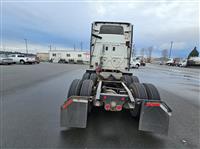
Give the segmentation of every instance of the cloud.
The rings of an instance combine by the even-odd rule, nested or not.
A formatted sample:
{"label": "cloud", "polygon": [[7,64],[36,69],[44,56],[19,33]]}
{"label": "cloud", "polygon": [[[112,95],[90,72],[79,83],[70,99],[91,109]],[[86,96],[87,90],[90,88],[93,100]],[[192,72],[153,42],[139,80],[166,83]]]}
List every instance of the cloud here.
{"label": "cloud", "polygon": [[[182,50],[186,47],[187,43],[183,42],[173,42],[173,49],[180,50]],[[164,43],[159,46],[160,51],[161,50],[166,49],[170,49],[171,43],[171,42],[167,43]]]}
{"label": "cloud", "polygon": [[[160,48],[167,47],[170,41],[174,41],[174,46],[177,50],[189,48],[199,45],[199,9],[197,1],[193,2],[167,1],[148,2],[140,1],[116,1],[80,2],[46,3],[36,3],[38,2],[20,3],[3,3],[3,40],[10,44],[15,42],[23,44],[23,39],[27,38],[31,43],[37,47],[39,45],[46,47],[50,44],[53,44],[58,47],[73,47],[74,43],[78,47],[81,41],[83,42],[85,48],[89,49],[90,29],[91,22],[100,20],[105,21],[120,21],[131,22],[134,26],[134,43],[138,49],[139,48],[153,46]],[[18,43],[16,46],[20,46]]]}

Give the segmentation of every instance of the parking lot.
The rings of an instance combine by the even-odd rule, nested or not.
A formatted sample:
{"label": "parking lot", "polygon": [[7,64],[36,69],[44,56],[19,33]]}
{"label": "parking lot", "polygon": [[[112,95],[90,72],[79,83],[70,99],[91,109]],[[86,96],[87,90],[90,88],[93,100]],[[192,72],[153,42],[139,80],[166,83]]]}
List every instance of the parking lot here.
{"label": "parking lot", "polygon": [[89,117],[88,121],[88,125],[86,129],[68,129],[60,128],[59,124],[60,114],[60,106],[65,99],[71,81],[76,78],[81,78],[88,65],[41,63],[37,65],[22,65],[0,66],[0,79],[1,85],[0,89],[1,99],[1,148],[90,148],[153,148],[199,148],[199,131],[200,125],[199,121],[200,105],[200,98],[199,94],[200,90],[200,69],[186,68],[181,68],[149,64],[146,66],[131,70],[139,78],[141,82],[147,82],[152,83],[157,87],[160,92],[162,100],[167,102],[173,111],[170,121],[169,134],[166,136],[138,131],[138,121],[132,118],[130,114],[126,111],[120,112],[106,112],[102,110],[94,110]]}

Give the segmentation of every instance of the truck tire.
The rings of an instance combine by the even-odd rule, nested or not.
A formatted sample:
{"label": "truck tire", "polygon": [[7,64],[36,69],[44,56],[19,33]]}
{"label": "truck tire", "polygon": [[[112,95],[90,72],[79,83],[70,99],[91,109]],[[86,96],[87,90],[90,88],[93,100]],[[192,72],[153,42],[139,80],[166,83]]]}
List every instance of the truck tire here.
{"label": "truck tire", "polygon": [[139,80],[140,79],[136,76],[132,76],[131,79],[132,77],[132,83],[140,83]]}
{"label": "truck tire", "polygon": [[[91,96],[92,94],[94,84],[93,80],[84,80],[82,84],[81,91],[80,92],[80,96]],[[92,111],[92,107],[93,107],[92,103],[88,102],[88,114]]]}
{"label": "truck tire", "polygon": [[95,85],[97,81],[97,74],[95,73],[91,73],[90,78],[90,80],[93,80],[94,84]]}
{"label": "truck tire", "polygon": [[139,68],[139,64],[136,64],[135,68],[138,69]]}
{"label": "truck tire", "polygon": [[68,97],[67,95],[68,99],[70,96],[79,96],[80,95],[80,91],[82,84],[82,80],[76,79],[74,80],[73,80],[71,84],[68,92]]}
{"label": "truck tire", "polygon": [[24,60],[20,60],[20,64],[25,64],[25,61]]}
{"label": "truck tire", "polygon": [[94,84],[92,80],[84,80],[82,84],[82,86],[80,92],[80,96],[91,96],[92,94],[93,86]]}
{"label": "truck tire", "polygon": [[[137,83],[132,83],[129,88],[130,89],[132,93],[135,98],[144,99],[148,99],[148,96],[145,88],[143,84]],[[132,110],[130,110],[131,115],[134,117],[138,118],[140,115],[141,103],[140,105],[136,104],[135,108]]]}
{"label": "truck tire", "polygon": [[160,100],[160,95],[157,89],[153,84],[147,83],[143,83],[144,86],[147,92],[148,98],[150,100]]}
{"label": "truck tire", "polygon": [[91,73],[85,72],[82,78],[82,81],[86,80],[90,78],[90,74]]}
{"label": "truck tire", "polygon": [[122,80],[128,87],[132,82],[132,76],[128,75],[124,75],[122,76]]}

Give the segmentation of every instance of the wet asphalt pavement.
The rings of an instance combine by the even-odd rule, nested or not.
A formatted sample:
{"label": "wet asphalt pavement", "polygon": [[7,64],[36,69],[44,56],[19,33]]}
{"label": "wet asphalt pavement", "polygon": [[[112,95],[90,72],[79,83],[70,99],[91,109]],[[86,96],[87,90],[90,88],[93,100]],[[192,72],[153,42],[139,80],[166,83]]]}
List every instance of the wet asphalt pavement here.
{"label": "wet asphalt pavement", "polygon": [[200,90],[200,80],[199,76],[200,70],[196,69],[180,68],[155,65],[150,65],[132,70],[140,79],[143,82],[153,83],[159,90],[162,98],[173,110],[173,114],[170,120],[169,134],[166,136],[138,131],[138,121],[132,118],[128,112],[106,112],[102,110],[95,110],[90,115],[88,121],[87,129],[65,129],[59,127],[59,112],[60,106],[65,99],[71,81],[76,78],[81,78],[87,66],[82,65],[52,64],[42,63],[38,65],[24,65],[0,66],[0,76],[1,86],[0,90],[1,98],[1,107],[0,111],[1,121],[1,148],[150,148],[154,149],[159,148],[165,148],[169,149],[176,148],[199,148],[199,141],[200,125],[199,121],[200,105],[200,98],[199,94]]}

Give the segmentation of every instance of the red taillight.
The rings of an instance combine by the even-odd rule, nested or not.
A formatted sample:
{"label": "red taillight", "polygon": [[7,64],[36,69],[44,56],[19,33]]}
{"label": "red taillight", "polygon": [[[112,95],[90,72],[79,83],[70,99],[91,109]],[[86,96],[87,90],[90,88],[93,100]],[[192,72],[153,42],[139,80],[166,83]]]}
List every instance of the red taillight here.
{"label": "red taillight", "polygon": [[110,110],[111,107],[110,104],[106,104],[105,107],[106,110]]}
{"label": "red taillight", "polygon": [[145,103],[145,106],[150,107],[159,107],[160,105],[160,103],[154,102],[149,102]]}
{"label": "red taillight", "polygon": [[69,99],[63,104],[62,108],[65,109],[71,104],[72,104],[73,100],[71,99]]}
{"label": "red taillight", "polygon": [[103,96],[104,101],[106,98],[107,100],[107,96]]}
{"label": "red taillight", "polygon": [[125,99],[125,97],[122,97],[121,100],[124,101]]}
{"label": "red taillight", "polygon": [[117,105],[116,108],[117,111],[121,111],[122,109],[122,105]]}

